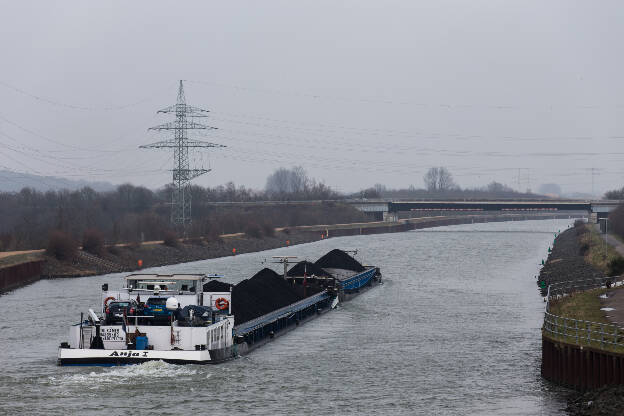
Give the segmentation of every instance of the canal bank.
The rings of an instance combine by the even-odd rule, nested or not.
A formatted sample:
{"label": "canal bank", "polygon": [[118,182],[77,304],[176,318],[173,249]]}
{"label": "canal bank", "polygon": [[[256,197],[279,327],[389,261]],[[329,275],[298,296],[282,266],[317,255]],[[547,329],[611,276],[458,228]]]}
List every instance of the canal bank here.
{"label": "canal bank", "polygon": [[301,226],[275,229],[274,234],[257,237],[252,237],[243,233],[224,235],[212,240],[198,239],[181,240],[172,245],[165,245],[162,241],[139,244],[122,244],[109,247],[98,255],[80,251],[76,257],[70,261],[60,261],[41,252],[37,261],[42,260],[40,275],[12,278],[11,286],[3,286],[0,280],[0,292],[14,289],[31,283],[39,279],[71,278],[104,274],[114,272],[128,272],[148,268],[237,255],[282,247],[287,247],[330,238],[358,235],[369,235],[391,233],[453,225],[532,220],[551,220],[555,218],[570,218],[569,214],[506,213],[504,214],[484,214],[412,218],[391,222],[375,222],[327,225]]}
{"label": "canal bank", "polygon": [[621,414],[624,410],[624,396],[620,394],[624,380],[624,331],[614,312],[624,307],[620,299],[623,291],[622,276],[611,273],[618,261],[605,261],[615,259],[618,255],[616,250],[604,245],[604,241],[594,235],[594,227],[577,223],[574,227],[563,232],[555,239],[553,249],[539,275],[541,290],[547,301],[542,330],[542,351],[541,374],[546,379],[579,392],[570,397],[568,411],[574,415]]}

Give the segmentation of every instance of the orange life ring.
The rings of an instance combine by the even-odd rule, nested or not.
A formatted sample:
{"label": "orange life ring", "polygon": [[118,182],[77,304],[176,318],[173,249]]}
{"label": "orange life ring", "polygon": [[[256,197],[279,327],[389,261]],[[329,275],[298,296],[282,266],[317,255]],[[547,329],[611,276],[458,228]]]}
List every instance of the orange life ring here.
{"label": "orange life ring", "polygon": [[215,300],[215,305],[218,310],[224,310],[228,308],[229,306],[229,302],[227,299],[223,298],[219,298]]}
{"label": "orange life ring", "polygon": [[116,297],[111,296],[107,297],[104,301],[104,308],[107,308],[109,301],[113,300],[114,302],[115,298]]}

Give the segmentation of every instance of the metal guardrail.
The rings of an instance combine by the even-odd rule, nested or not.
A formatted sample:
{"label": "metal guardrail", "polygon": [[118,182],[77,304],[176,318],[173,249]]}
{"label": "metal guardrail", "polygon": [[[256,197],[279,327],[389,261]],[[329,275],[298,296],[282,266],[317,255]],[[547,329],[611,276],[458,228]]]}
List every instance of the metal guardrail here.
{"label": "metal guardrail", "polygon": [[579,345],[596,347],[603,349],[607,347],[624,349],[624,329],[615,324],[602,323],[568,318],[550,313],[550,305],[551,301],[562,299],[575,293],[593,289],[615,287],[624,285],[624,277],[618,276],[559,282],[549,285],[546,298],[547,303],[542,330],[550,337]]}
{"label": "metal guardrail", "polygon": [[579,345],[599,347],[604,349],[606,347],[624,348],[624,331],[618,325],[579,320],[559,316],[546,312],[544,319],[543,331],[555,339],[559,339]]}
{"label": "metal guardrail", "polygon": [[609,277],[595,278],[570,281],[566,281],[554,283],[548,286],[547,297],[546,295],[547,301],[558,299],[578,292],[604,287],[614,287],[624,285],[624,277],[620,276],[613,276]]}

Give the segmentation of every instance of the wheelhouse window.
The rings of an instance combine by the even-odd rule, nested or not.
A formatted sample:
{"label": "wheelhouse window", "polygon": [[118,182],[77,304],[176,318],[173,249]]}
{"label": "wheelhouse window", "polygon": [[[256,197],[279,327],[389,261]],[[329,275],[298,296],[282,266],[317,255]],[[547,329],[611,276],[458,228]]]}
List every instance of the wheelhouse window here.
{"label": "wheelhouse window", "polygon": [[158,278],[152,278],[150,280],[128,279],[127,286],[135,290],[146,290],[151,291],[155,290],[155,286],[158,285],[161,291],[188,292],[196,293],[198,280],[181,280],[171,281],[164,279],[161,284]]}

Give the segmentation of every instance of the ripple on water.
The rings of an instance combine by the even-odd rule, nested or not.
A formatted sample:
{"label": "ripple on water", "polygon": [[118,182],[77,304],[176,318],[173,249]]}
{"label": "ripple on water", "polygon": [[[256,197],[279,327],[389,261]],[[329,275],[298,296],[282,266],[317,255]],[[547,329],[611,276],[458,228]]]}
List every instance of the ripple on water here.
{"label": "ripple on water", "polygon": [[42,281],[0,297],[0,365],[4,371],[0,389],[0,414],[124,415],[140,409],[142,413],[157,412],[159,416],[202,413],[252,414],[357,414],[430,415],[503,414],[508,415],[559,414],[566,396],[559,390],[539,377],[540,331],[543,303],[536,290],[534,277],[552,239],[552,232],[566,227],[567,222],[551,220],[441,227],[434,232],[423,231],[369,236],[340,237],[294,247],[159,268],[161,272],[214,273],[226,275],[225,281],[236,282],[254,274],[270,256],[287,254],[314,259],[333,248],[357,248],[367,263],[381,265],[386,284],[370,291],[244,357],[216,366],[178,366],[155,361],[128,367],[59,367],[55,365],[58,344],[66,338],[70,324],[79,320],[79,313],[100,301],[100,284],[121,285],[120,274],[63,280]]}

